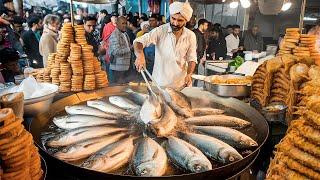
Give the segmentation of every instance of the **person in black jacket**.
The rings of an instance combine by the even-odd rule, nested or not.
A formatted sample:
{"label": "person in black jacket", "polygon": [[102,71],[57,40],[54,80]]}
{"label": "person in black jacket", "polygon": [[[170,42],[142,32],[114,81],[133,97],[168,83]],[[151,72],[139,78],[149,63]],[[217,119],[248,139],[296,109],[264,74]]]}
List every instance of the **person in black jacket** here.
{"label": "person in black jacket", "polygon": [[208,59],[218,60],[222,59],[226,59],[227,49],[226,45],[226,41],[222,33],[219,29],[213,28],[215,29],[212,29],[210,33],[211,33],[211,38],[209,39],[209,43],[207,51],[207,55]]}
{"label": "person in black jacket", "polygon": [[42,21],[39,17],[33,16],[27,20],[28,25],[30,29],[27,32],[23,33],[22,38],[24,46],[25,52],[27,54],[31,64],[31,67],[36,68],[43,68],[42,56],[40,55],[39,50],[39,43],[41,36],[36,32],[42,29]]}
{"label": "person in black jacket", "polygon": [[200,19],[198,22],[198,28],[193,31],[195,33],[197,42],[197,59],[198,63],[195,70],[196,75],[198,71],[198,64],[203,62],[204,60],[205,62],[205,53],[204,55],[206,48],[206,44],[205,37],[204,33],[207,31],[208,27],[208,21],[205,19]]}

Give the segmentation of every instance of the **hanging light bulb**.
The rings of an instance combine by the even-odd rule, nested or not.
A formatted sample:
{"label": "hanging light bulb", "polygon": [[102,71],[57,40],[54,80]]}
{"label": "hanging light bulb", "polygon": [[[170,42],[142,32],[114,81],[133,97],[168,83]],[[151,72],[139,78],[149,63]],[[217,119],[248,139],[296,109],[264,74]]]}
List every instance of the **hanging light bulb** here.
{"label": "hanging light bulb", "polygon": [[248,8],[252,5],[251,4],[250,0],[240,0],[240,3],[243,8]]}
{"label": "hanging light bulb", "polygon": [[282,11],[286,11],[291,8],[292,4],[290,1],[291,0],[286,0],[288,1],[285,1],[281,9]]}
{"label": "hanging light bulb", "polygon": [[226,0],[222,0],[223,4]]}
{"label": "hanging light bulb", "polygon": [[234,9],[238,7],[239,6],[239,2],[237,1],[233,1],[229,4],[230,8]]}

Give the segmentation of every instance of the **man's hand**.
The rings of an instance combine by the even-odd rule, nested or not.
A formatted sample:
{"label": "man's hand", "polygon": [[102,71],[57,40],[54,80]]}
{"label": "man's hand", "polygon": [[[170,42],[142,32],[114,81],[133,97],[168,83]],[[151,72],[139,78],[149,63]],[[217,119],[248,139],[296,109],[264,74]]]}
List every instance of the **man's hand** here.
{"label": "man's hand", "polygon": [[190,87],[192,84],[192,79],[191,74],[187,74],[187,76],[185,78],[185,83],[186,87]]}
{"label": "man's hand", "polygon": [[145,59],[142,55],[142,57],[137,57],[137,59],[135,61],[135,65],[138,72],[140,72],[143,68],[144,66],[145,68],[146,63]]}
{"label": "man's hand", "polygon": [[234,53],[238,52],[238,49],[234,49],[230,52]]}

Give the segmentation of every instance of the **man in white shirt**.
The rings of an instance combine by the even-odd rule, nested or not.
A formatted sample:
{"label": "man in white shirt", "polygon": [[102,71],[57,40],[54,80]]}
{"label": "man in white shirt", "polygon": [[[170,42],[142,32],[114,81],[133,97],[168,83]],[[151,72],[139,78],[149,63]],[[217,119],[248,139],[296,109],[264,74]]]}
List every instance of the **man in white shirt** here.
{"label": "man in white shirt", "polygon": [[233,33],[228,35],[225,39],[226,39],[227,51],[227,56],[232,57],[234,53],[238,52],[239,51],[243,50],[243,47],[239,47],[240,41],[239,34],[240,36],[240,26],[238,25],[233,25]]}
{"label": "man in white shirt", "polygon": [[154,29],[150,32],[138,38],[134,42],[134,48],[137,58],[135,64],[139,72],[145,65],[145,59],[143,49],[151,44],[155,44],[155,62],[152,75],[157,83],[161,86],[166,87],[171,87],[176,89],[180,89],[186,86],[190,86],[192,84],[192,80],[191,76],[194,71],[197,60],[197,55],[196,51],[197,47],[196,37],[193,32],[185,27],[187,22],[190,20],[193,10],[188,2],[175,2],[170,5],[170,22]]}

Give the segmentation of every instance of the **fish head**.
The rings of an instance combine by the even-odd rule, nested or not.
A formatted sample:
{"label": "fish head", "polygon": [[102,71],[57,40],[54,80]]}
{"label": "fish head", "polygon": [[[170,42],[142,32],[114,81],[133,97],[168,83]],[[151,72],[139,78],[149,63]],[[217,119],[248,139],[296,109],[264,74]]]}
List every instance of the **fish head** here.
{"label": "fish head", "polygon": [[228,148],[225,148],[220,150],[218,158],[224,163],[228,163],[235,162],[235,161],[243,159],[243,158],[236,150]]}
{"label": "fish head", "polygon": [[162,114],[162,109],[161,102],[157,96],[150,94],[149,98],[145,101],[140,111],[140,116],[141,120],[147,124],[151,121],[152,121],[156,120],[160,118]]}
{"label": "fish head", "polygon": [[158,173],[159,169],[157,167],[157,163],[153,161],[150,161],[142,163],[136,167],[136,171],[139,176],[156,176]]}
{"label": "fish head", "polygon": [[241,136],[240,139],[240,144],[243,145],[249,145],[250,147],[254,147],[258,146],[258,143],[250,138],[245,137]]}
{"label": "fish head", "polygon": [[68,120],[70,116],[69,115],[65,115],[65,116],[54,117],[53,120],[54,122],[58,123],[62,123],[66,120]]}
{"label": "fish head", "polygon": [[189,169],[193,172],[194,172],[198,173],[207,171],[212,169],[212,165],[211,165],[210,161],[207,160],[207,159],[196,157],[194,157],[190,159],[187,164],[188,168]]}

